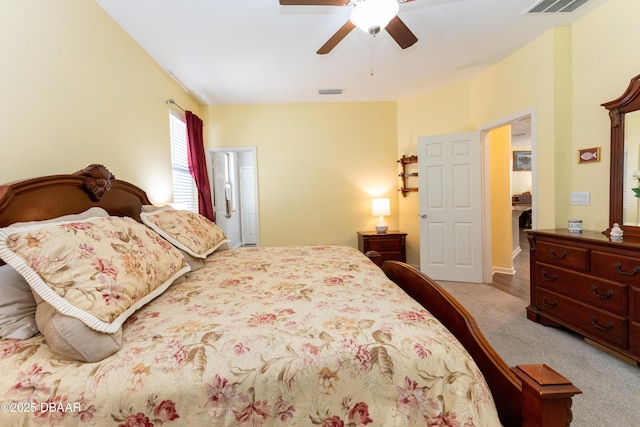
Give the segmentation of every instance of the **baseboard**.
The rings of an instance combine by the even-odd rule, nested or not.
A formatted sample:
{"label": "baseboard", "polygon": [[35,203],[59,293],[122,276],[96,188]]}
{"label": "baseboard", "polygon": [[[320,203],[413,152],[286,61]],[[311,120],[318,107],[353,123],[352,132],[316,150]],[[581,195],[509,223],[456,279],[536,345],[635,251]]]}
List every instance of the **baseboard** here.
{"label": "baseboard", "polygon": [[512,258],[512,259],[516,257],[522,250],[520,246],[519,246],[513,251]]}
{"label": "baseboard", "polygon": [[496,273],[503,274],[511,275],[515,275],[517,273],[516,272],[515,268],[511,267],[512,268],[497,267],[493,266],[495,267],[492,267],[492,275]]}

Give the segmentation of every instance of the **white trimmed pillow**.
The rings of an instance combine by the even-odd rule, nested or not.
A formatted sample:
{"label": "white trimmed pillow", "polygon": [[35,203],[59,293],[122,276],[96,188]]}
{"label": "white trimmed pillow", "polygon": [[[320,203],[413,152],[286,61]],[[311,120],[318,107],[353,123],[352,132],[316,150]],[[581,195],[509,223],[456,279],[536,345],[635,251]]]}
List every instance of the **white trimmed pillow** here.
{"label": "white trimmed pillow", "polygon": [[[0,338],[17,339],[27,339],[38,333],[35,317],[36,313],[36,303],[29,285],[23,277],[10,265],[0,266]],[[74,221],[98,217],[109,217],[108,212],[100,207],[93,207],[78,214],[72,214],[46,220],[15,223],[12,227],[40,224],[49,224],[67,221]]]}
{"label": "white trimmed pillow", "polygon": [[33,291],[62,314],[79,319],[86,325],[99,332],[114,333],[133,312],[162,293],[176,279],[190,270],[181,253],[150,229],[130,218],[108,217],[50,225],[40,224],[0,229],[0,256],[26,279]]}
{"label": "white trimmed pillow", "polygon": [[178,248],[195,257],[203,259],[225,244],[229,242],[222,230],[207,218],[197,213],[185,210],[176,210],[170,207],[165,207],[151,212],[141,212],[141,218],[142,222],[154,230]]}

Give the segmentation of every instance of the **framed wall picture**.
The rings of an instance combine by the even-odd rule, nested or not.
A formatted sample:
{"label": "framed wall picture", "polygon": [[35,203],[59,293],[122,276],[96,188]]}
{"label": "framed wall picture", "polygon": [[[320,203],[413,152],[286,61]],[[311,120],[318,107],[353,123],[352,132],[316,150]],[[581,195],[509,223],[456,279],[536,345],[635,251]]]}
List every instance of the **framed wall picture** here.
{"label": "framed wall picture", "polygon": [[579,152],[579,163],[597,162],[600,161],[600,147],[594,147],[590,148],[578,150]]}
{"label": "framed wall picture", "polygon": [[531,151],[513,151],[513,171],[531,171],[532,163],[531,155]]}

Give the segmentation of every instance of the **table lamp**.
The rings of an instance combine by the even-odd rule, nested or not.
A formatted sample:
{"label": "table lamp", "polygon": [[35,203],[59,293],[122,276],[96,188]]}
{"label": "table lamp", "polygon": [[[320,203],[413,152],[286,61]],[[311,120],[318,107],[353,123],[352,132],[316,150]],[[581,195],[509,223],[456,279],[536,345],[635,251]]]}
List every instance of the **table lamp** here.
{"label": "table lamp", "polygon": [[377,198],[372,200],[372,216],[379,216],[378,222],[376,225],[376,231],[379,233],[386,233],[388,227],[384,220],[384,216],[390,216],[390,203],[389,198]]}

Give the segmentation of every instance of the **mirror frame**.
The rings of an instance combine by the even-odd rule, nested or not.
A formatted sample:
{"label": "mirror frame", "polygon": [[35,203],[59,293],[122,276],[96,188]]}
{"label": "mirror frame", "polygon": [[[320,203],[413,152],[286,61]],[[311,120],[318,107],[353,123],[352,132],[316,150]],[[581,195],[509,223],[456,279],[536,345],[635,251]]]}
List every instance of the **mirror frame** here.
{"label": "mirror frame", "polygon": [[[611,123],[611,146],[610,169],[610,191],[609,214],[609,227],[612,227],[613,223],[619,223],[625,235],[634,236],[640,236],[640,227],[636,226],[623,226],[623,202],[624,180],[624,147],[625,125],[625,114],[631,112],[640,110],[640,75],[631,79],[628,87],[620,97],[612,101],[602,104],[609,112]],[[609,228],[604,233],[609,234]]]}

